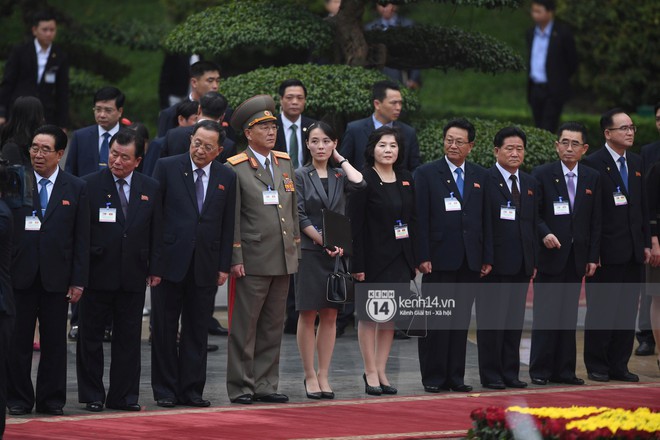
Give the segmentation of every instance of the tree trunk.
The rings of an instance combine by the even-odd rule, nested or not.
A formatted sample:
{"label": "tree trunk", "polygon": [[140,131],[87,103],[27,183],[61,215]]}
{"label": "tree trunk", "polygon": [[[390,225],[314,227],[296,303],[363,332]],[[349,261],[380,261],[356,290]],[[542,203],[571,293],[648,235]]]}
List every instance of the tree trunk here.
{"label": "tree trunk", "polygon": [[348,65],[355,66],[366,66],[368,63],[368,46],[364,36],[362,20],[365,8],[365,3],[369,0],[343,0],[339,12],[333,19],[335,26],[335,43],[343,58],[343,62]]}

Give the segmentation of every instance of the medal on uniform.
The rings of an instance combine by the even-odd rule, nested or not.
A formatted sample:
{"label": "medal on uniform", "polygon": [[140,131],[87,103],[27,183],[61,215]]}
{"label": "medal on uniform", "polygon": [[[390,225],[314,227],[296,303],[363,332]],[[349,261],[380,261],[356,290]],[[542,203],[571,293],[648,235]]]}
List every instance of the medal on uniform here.
{"label": "medal on uniform", "polygon": [[263,201],[264,205],[275,205],[279,204],[279,196],[277,191],[272,190],[270,186],[269,187],[268,185],[267,190],[263,191]]}
{"label": "medal on uniform", "polygon": [[284,187],[286,192],[295,192],[295,184],[292,179],[289,178],[287,173],[283,173],[283,179]]}

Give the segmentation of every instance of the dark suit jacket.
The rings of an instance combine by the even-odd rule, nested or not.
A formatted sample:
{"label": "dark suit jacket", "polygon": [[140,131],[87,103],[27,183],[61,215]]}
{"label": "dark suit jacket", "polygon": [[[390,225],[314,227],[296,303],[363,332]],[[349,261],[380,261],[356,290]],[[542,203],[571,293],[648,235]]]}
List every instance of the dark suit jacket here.
{"label": "dark suit jacket", "polygon": [[[364,272],[367,280],[377,278],[390,263],[402,253],[407,261],[411,277],[414,277],[416,262],[416,251],[418,226],[415,205],[415,183],[410,172],[403,170],[396,172],[397,187],[401,196],[402,204],[401,213],[395,212],[387,192],[380,184],[380,178],[371,166],[362,172],[367,185],[366,189],[352,195],[349,200],[348,209],[351,220],[354,245],[354,257],[352,261],[351,272]],[[394,235],[394,228],[398,219],[408,226],[409,238],[397,240]]]}
{"label": "dark suit jacket", "polygon": [[364,180],[357,184],[349,181],[342,169],[328,168],[328,194],[326,195],[321,181],[313,164],[296,169],[295,176],[298,215],[301,234],[301,249],[319,250],[319,247],[302,230],[310,225],[320,229],[323,225],[322,209],[327,209],[345,215],[348,194],[365,188],[367,184]]}
{"label": "dark suit jacket", "polygon": [[506,205],[509,200],[513,206],[511,193],[498,168],[494,166],[488,170],[490,182],[486,185],[487,215],[491,224],[493,241],[493,268],[491,273],[495,275],[518,275],[522,268],[526,276],[531,276],[537,264],[538,244],[537,234],[538,214],[538,192],[536,180],[531,176],[521,171],[519,172],[520,180],[518,184],[521,196],[521,206],[516,209],[516,217],[515,221],[500,219],[501,207]]}
{"label": "dark suit jacket", "polygon": [[[364,155],[369,136],[375,130],[371,114],[369,117],[349,123],[339,148],[342,156],[349,160],[354,167],[359,170],[363,169],[365,162]],[[400,130],[404,144],[403,148],[405,153],[402,166],[411,172],[421,164],[419,147],[415,130],[410,126],[402,122],[394,121],[394,127]]]}
{"label": "dark suit jacket", "polygon": [[217,286],[218,271],[229,272],[231,262],[236,200],[236,176],[232,171],[216,161],[211,164],[208,186],[202,213],[198,212],[190,155],[186,153],[158,160],[153,176],[159,181],[163,208],[163,242],[161,263],[159,267],[162,271],[164,280],[179,282],[183,280],[194,257],[194,273],[196,285],[202,287]]}
{"label": "dark suit jacket", "polygon": [[[415,173],[418,225],[418,264],[430,260],[434,270],[451,271],[459,270],[465,258],[471,271],[480,272],[482,264],[493,264],[492,238],[486,229],[485,206],[486,186],[489,182],[487,170],[478,165],[466,161],[464,180],[464,196],[461,197],[449,167],[444,157],[422,166]],[[461,203],[461,211],[446,211],[444,199],[450,196],[451,192]]]}
{"label": "dark suit jacket", "polygon": [[157,161],[161,156],[162,147],[165,139],[164,137],[159,137],[150,141],[148,149],[141,162],[139,169],[140,172],[148,176],[152,176]]}
{"label": "dark suit jacket", "polygon": [[660,219],[660,164],[656,163],[648,170],[646,181],[646,185],[648,189],[648,202],[650,222],[650,236],[659,236],[658,220]]}
{"label": "dark suit jacket", "polygon": [[[570,252],[573,248],[577,275],[584,275],[587,263],[598,263],[600,246],[602,197],[599,173],[581,163],[577,165],[578,174],[574,207],[570,215],[554,215],[554,204],[561,196],[564,203],[569,201],[568,191],[560,160],[534,168],[532,174],[539,183],[539,217],[538,221],[539,249],[539,257],[538,270],[543,273],[557,275],[565,270]],[[554,234],[562,245],[559,249],[547,249],[541,240],[549,234]]]}
{"label": "dark suit jacket", "polygon": [[[88,287],[95,290],[119,290],[131,292],[144,292],[148,275],[161,275],[158,264],[162,233],[161,228],[162,212],[158,181],[136,172],[132,175],[128,213],[128,218],[124,218],[119,199],[117,188],[112,174],[108,168],[84,177],[87,187],[91,220],[90,273]],[[99,222],[99,208],[106,208],[108,202],[117,210],[117,221],[113,223]]]}
{"label": "dark suit jacket", "polygon": [[[625,264],[634,259],[639,264],[644,263],[644,248],[651,248],[646,189],[644,180],[642,160],[640,156],[629,151],[625,154],[629,179],[629,190],[625,189],[618,167],[605,147],[598,150],[584,158],[583,163],[599,172],[601,177],[602,195],[602,230],[600,248],[601,264]],[[617,191],[617,186],[626,197],[628,205],[618,206],[614,204],[613,193]]]}
{"label": "dark suit jacket", "polygon": [[[87,198],[86,183],[81,179],[60,170],[52,191],[45,214],[42,217],[37,184],[33,186],[33,207],[24,207],[14,210],[14,239],[12,269],[12,281],[15,289],[28,289],[33,285],[39,273],[44,290],[51,292],[66,292],[70,286],[86,287],[88,283],[89,267],[89,241],[90,227],[89,204]],[[25,231],[25,218],[35,212],[41,222],[41,231]],[[35,178],[33,172],[29,178]]]}
{"label": "dark suit jacket", "polygon": [[65,167],[65,171],[74,175],[81,177],[95,172],[99,170],[99,138],[98,125],[93,125],[74,131],[68,149]]}
{"label": "dark suit jacket", "polygon": [[[37,84],[38,67],[37,56],[34,45],[34,40],[30,38],[30,41],[17,46],[10,55],[4,67],[4,76],[0,88],[0,116],[9,116],[14,101],[21,96],[34,96],[39,98],[43,104],[45,117],[47,123],[55,124],[61,127],[67,127],[69,123],[69,64],[66,55],[57,44],[53,44],[41,81]],[[46,83],[46,73],[55,73],[55,83]]]}
{"label": "dark suit jacket", "polygon": [[[571,29],[564,23],[555,20],[550,38],[546,62],[547,85],[549,93],[558,98],[565,100],[570,97],[570,79],[577,69],[578,63],[577,53],[573,36]],[[526,38],[528,49],[528,53],[531,61],[531,53],[534,35],[534,28],[530,28],[526,34]],[[530,66],[528,64],[528,98],[532,83],[529,77],[529,70]]]}
{"label": "dark suit jacket", "polygon": [[15,307],[10,273],[12,250],[13,222],[13,217],[9,208],[5,202],[0,199],[0,314],[15,315]]}
{"label": "dark suit jacket", "polygon": [[648,174],[648,172],[655,162],[660,161],[660,140],[652,143],[645,145],[641,148],[641,155],[645,172]]}
{"label": "dark suit jacket", "polygon": [[[311,161],[311,155],[305,144],[305,132],[309,126],[317,121],[302,115],[301,118],[301,125],[298,129],[301,135],[302,149],[303,155],[301,164],[304,165]],[[290,136],[290,133],[284,133],[284,127],[282,121],[282,116],[280,113],[277,117],[278,130],[274,150],[285,152],[290,154],[287,148],[286,136]]]}
{"label": "dark suit jacket", "polygon": [[[182,154],[189,151],[191,142],[191,138],[194,126],[188,126],[186,127],[176,127],[168,131],[165,136],[160,153],[160,157],[165,157]],[[225,138],[223,145],[223,150],[216,159],[221,163],[225,163],[228,157],[230,157],[236,154],[236,145],[231,139]]]}
{"label": "dark suit jacket", "polygon": [[[165,136],[168,131],[178,126],[178,123],[176,115],[176,109],[177,103],[160,111],[159,116],[157,137]],[[236,136],[232,128],[228,123],[231,119],[233,112],[232,108],[228,107],[225,112],[224,118],[222,124],[227,134],[227,137],[234,141],[236,140]],[[184,101],[190,101],[189,96],[187,96]]]}

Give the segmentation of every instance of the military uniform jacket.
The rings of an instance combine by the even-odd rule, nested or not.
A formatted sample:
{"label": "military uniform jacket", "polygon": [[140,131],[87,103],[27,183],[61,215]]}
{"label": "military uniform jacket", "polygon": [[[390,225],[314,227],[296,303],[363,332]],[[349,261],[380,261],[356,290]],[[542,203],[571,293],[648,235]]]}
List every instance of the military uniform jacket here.
{"label": "military uniform jacket", "polygon": [[[234,170],[237,176],[236,213],[232,261],[232,265],[243,264],[247,275],[272,276],[291,274],[297,272],[300,255],[300,234],[296,195],[294,169],[287,153],[272,150],[270,157],[272,163],[274,183],[248,147],[244,152],[228,159],[226,166]],[[264,193],[269,186],[278,193],[278,204],[264,205]]]}

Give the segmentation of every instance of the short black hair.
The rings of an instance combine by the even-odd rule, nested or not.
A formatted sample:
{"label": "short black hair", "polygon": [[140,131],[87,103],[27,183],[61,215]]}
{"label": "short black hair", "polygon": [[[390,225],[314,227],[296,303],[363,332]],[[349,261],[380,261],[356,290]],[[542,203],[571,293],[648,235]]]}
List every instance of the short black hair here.
{"label": "short black hair", "polygon": [[515,126],[509,126],[502,129],[498,131],[494,137],[494,147],[498,148],[502,147],[505,139],[509,137],[519,137],[523,142],[524,149],[526,146],[526,135],[524,131],[520,128]]}
{"label": "short black hair", "polygon": [[399,84],[393,81],[389,80],[382,80],[384,81],[379,81],[373,84],[372,89],[372,96],[373,100],[377,100],[382,102],[386,98],[387,94],[386,93],[388,89],[397,91],[401,91]]}
{"label": "short black hair", "polygon": [[177,119],[180,115],[186,119],[193,115],[197,114],[199,109],[199,101],[191,101],[185,100],[178,103],[175,108],[176,115]]}
{"label": "short black hair", "polygon": [[100,89],[95,93],[94,98],[93,104],[95,105],[97,102],[102,101],[114,100],[117,109],[123,108],[125,100],[125,96],[118,88],[111,86],[107,86]]}
{"label": "short black hair", "polygon": [[136,158],[144,156],[145,139],[139,132],[139,131],[132,126],[128,127],[120,128],[120,130],[111,137],[109,144],[111,148],[113,144],[117,143],[118,145],[127,146],[134,142],[135,148],[135,156]]}
{"label": "short black hair", "polygon": [[32,16],[31,23],[33,27],[37,27],[40,22],[47,21],[52,21],[50,20],[58,21],[55,12],[51,9],[44,9],[35,12]]}
{"label": "short black hair", "polygon": [[532,0],[531,3],[533,4],[537,4],[543,6],[547,11],[554,12],[556,9],[556,4],[555,0]]}
{"label": "short black hair", "polygon": [[278,93],[280,97],[283,97],[288,87],[300,87],[303,89],[305,97],[307,97],[307,90],[305,86],[301,80],[297,79],[288,79],[283,81],[280,85],[278,89]]}
{"label": "short black hair", "polygon": [[202,114],[211,118],[219,118],[224,115],[228,105],[227,99],[220,93],[211,91],[203,95],[200,99],[200,105]]}
{"label": "short black hair", "polygon": [[48,124],[40,127],[36,129],[34,134],[33,139],[38,135],[47,135],[52,136],[55,140],[55,151],[65,150],[67,146],[68,139],[66,134],[62,129],[55,125]]}
{"label": "short black hair", "polygon": [[375,164],[374,152],[376,146],[383,136],[390,135],[394,136],[395,139],[398,146],[398,157],[393,165],[395,169],[399,168],[404,161],[405,149],[403,137],[398,129],[384,125],[371,133],[365,148],[365,167],[371,167]]}
{"label": "short black hair", "polygon": [[215,63],[208,61],[199,61],[194,63],[190,66],[189,73],[190,78],[199,78],[207,72],[214,71],[220,72],[220,67]]}
{"label": "short black hair", "polygon": [[582,123],[574,121],[569,121],[560,125],[557,131],[557,140],[560,140],[562,135],[563,131],[568,131],[581,133],[582,137],[582,142],[587,144],[587,129]]}
{"label": "short black hair", "polygon": [[609,110],[602,114],[600,120],[600,126],[603,131],[606,129],[611,128],[613,123],[613,117],[618,114],[627,114],[621,107],[617,107]]}
{"label": "short black hair", "polygon": [[192,136],[201,128],[211,131],[218,132],[218,146],[222,146],[226,137],[225,131],[220,124],[216,122],[211,120],[206,119],[200,121],[196,123],[193,127]]}
{"label": "short black hair", "polygon": [[449,129],[453,127],[466,130],[468,134],[468,142],[473,142],[476,136],[476,132],[475,128],[472,123],[470,123],[467,119],[463,118],[456,118],[447,122],[443,129],[443,138],[445,137]]}

